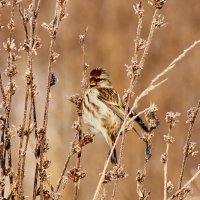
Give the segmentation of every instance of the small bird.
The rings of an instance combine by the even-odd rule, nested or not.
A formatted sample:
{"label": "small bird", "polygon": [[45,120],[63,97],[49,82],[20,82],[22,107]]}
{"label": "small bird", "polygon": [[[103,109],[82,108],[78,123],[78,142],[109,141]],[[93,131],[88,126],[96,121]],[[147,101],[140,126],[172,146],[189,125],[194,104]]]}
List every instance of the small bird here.
{"label": "small bird", "polygon": [[[84,122],[94,134],[102,134],[105,138],[111,150],[123,122],[125,113],[125,108],[119,95],[112,86],[111,78],[105,69],[99,67],[94,69],[90,72],[89,85],[85,92],[83,99],[82,109],[83,113],[83,120]],[[144,123],[140,117],[136,117],[135,121],[141,126],[141,128],[148,132],[148,127]],[[111,156],[111,163],[117,165],[117,157],[116,150],[115,148]]]}

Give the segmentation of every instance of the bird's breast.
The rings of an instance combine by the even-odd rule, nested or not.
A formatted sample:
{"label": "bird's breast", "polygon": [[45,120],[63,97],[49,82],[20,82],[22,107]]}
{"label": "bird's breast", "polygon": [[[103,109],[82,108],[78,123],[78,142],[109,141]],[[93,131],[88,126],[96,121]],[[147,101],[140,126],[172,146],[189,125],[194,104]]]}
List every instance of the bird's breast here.
{"label": "bird's breast", "polygon": [[89,92],[84,95],[83,108],[83,119],[84,123],[88,125],[93,133],[98,134],[104,134],[105,131],[113,132],[113,133],[118,131],[120,129],[121,125],[121,121],[119,117],[108,107],[105,103],[98,99],[98,93],[93,92]]}

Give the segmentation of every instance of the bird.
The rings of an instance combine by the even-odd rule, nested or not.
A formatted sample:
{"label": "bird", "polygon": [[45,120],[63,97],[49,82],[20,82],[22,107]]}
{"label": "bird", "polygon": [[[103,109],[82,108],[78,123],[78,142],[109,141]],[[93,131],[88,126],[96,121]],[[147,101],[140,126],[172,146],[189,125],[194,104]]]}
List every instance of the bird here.
{"label": "bird", "polygon": [[[121,99],[119,93],[113,88],[111,78],[105,69],[101,67],[98,67],[91,70],[89,79],[89,83],[87,88],[83,96],[82,107],[82,113],[83,121],[88,127],[91,132],[95,134],[99,134],[103,135],[110,148],[109,153],[115,141],[124,119],[125,112],[125,108],[124,104]],[[148,132],[148,128],[138,115],[135,120],[141,127],[143,130]],[[117,156],[115,147],[111,156],[111,164],[118,165]],[[132,113],[129,117],[133,117],[137,113]]]}

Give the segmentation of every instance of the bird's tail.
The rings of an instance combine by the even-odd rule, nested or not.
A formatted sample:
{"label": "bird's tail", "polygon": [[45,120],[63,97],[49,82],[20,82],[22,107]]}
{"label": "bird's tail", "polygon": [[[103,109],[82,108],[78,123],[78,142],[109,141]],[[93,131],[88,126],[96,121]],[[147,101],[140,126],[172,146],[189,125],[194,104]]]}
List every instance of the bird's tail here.
{"label": "bird's tail", "polygon": [[[110,152],[113,146],[113,145],[115,142],[116,137],[115,134],[106,135],[109,137],[106,137],[106,140],[110,148],[109,152],[108,153],[108,157],[110,154]],[[113,151],[110,159],[112,164],[117,165],[118,164],[117,157],[116,148],[115,150],[115,147]]]}
{"label": "bird's tail", "polygon": [[[149,128],[143,121],[139,116],[138,116],[134,119],[135,123],[136,121],[138,125],[146,132],[150,132],[151,130]],[[129,117],[133,117],[138,114],[135,113],[135,112],[132,112],[129,116]]]}
{"label": "bird's tail", "polygon": [[[113,165],[117,165],[118,164],[117,157],[116,149],[114,148],[113,152],[111,156],[111,162]],[[108,154],[109,155],[110,154],[110,150]]]}

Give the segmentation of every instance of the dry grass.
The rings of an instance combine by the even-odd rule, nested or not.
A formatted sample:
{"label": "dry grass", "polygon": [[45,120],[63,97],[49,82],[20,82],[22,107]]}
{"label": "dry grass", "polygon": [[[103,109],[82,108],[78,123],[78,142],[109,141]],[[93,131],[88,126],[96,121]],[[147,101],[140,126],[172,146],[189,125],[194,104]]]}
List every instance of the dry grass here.
{"label": "dry grass", "polygon": [[[178,3],[169,4],[164,0],[154,0],[147,2],[134,3],[133,11],[129,10],[132,2],[124,3],[114,2],[78,3],[61,0],[47,2],[38,0],[22,1],[12,0],[8,1],[0,0],[1,16],[1,33],[2,37],[0,82],[1,100],[1,130],[0,153],[1,160],[0,193],[0,199],[57,199],[138,199],[142,200],[149,199],[185,199],[192,196],[198,199],[200,195],[200,186],[196,183],[200,173],[199,164],[199,155],[197,149],[199,137],[196,133],[200,129],[198,115],[200,106],[197,82],[194,89],[188,88],[186,97],[192,99],[189,104],[194,104],[198,101],[197,105],[188,110],[187,123],[176,113],[166,111],[171,110],[180,110],[179,103],[184,107],[181,111],[183,116],[186,108],[184,96],[173,94],[171,98],[164,97],[161,89],[174,91],[170,84],[165,88],[170,78],[170,74],[174,74],[175,80],[185,86],[188,81],[182,78],[186,68],[182,68],[181,73],[174,68],[180,63],[190,65],[196,65],[195,56],[196,48],[200,44],[200,40],[195,41],[180,54],[174,51],[170,59],[175,59],[170,63],[165,61],[166,52],[161,57],[162,51],[158,52],[155,40],[160,41],[159,45],[166,51],[168,47],[159,40],[164,37],[168,42],[172,42],[172,35],[163,33],[161,29],[170,30],[166,25],[163,13],[168,17],[167,11],[176,7]],[[105,159],[104,144],[97,143],[99,139],[87,130],[82,122],[82,112],[81,108],[82,98],[87,85],[88,66],[87,61],[92,65],[110,63],[117,64],[109,71],[113,72],[113,79],[118,81],[119,90],[124,90],[123,99],[125,104],[126,114],[121,128],[109,156]],[[132,30],[133,26],[129,21],[134,17],[130,14],[122,17],[116,13],[105,12],[110,8],[131,13],[135,12],[137,21],[134,43],[133,53],[130,51],[129,58],[132,57],[130,64],[122,67],[120,57],[124,58],[125,63],[128,57],[120,49],[121,43],[128,45],[133,40],[132,31],[121,32],[125,23]],[[150,131],[146,133],[137,130],[137,137],[130,136],[135,117],[129,118],[129,114],[138,109],[138,116],[144,115]],[[119,162],[117,166],[110,166],[110,158],[116,145],[119,150]],[[146,81],[142,78],[151,75],[154,69],[148,67],[155,65],[167,65],[163,70],[155,68],[155,75]],[[107,20],[116,19],[120,17],[119,25],[114,26],[107,24]],[[76,24],[80,28],[90,26],[85,31],[75,30],[75,25],[70,28],[70,24]],[[197,70],[193,73],[190,69],[186,77],[191,81]],[[119,31],[120,37],[118,43],[113,42]],[[70,110],[75,110],[74,103],[77,113],[70,114]],[[81,91],[74,95],[68,95],[77,90]],[[158,113],[166,113],[165,119]],[[93,8],[87,13],[87,6]],[[143,89],[138,93],[138,85]],[[68,61],[73,53],[73,60]],[[66,95],[69,101],[74,104],[66,102]],[[179,132],[187,133],[186,137]],[[68,17],[67,11],[73,15]],[[73,131],[69,126],[73,123]],[[56,73],[60,74],[57,81]],[[151,97],[157,105],[151,102]],[[177,129],[180,123],[182,128]],[[78,44],[68,42],[71,40]],[[110,29],[109,33],[103,32]],[[192,57],[189,62],[187,57]],[[79,45],[77,38],[79,33]],[[95,53],[91,52],[91,46]],[[124,33],[128,35],[125,39]]]}

